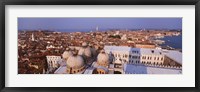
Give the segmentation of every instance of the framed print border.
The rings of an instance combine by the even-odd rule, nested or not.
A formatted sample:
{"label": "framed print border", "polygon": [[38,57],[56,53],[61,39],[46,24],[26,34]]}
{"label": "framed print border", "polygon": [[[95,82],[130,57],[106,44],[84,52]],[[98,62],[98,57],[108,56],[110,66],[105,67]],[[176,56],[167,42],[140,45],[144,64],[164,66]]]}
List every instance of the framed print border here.
{"label": "framed print border", "polygon": [[[85,92],[89,91],[91,92],[96,91],[100,92],[105,91],[125,91],[129,92],[136,91],[152,91],[150,92],[156,91],[171,92],[169,91],[182,92],[195,92],[199,91],[200,86],[199,82],[200,78],[200,71],[199,69],[200,65],[199,60],[200,60],[198,56],[200,51],[199,48],[199,44],[198,40],[200,39],[199,35],[200,27],[200,0],[27,0],[1,0],[0,3],[0,29],[1,27],[0,34],[0,54],[1,52],[0,59],[0,83],[1,91],[6,92],[12,92],[31,91],[56,91],[54,92],[60,91],[64,92],[65,91],[70,91],[74,92],[81,91],[85,91]],[[19,87],[21,88],[15,87],[5,87],[5,67],[6,69],[5,62],[5,52],[5,40],[6,42],[5,35],[5,22],[6,24],[5,17],[5,6],[8,5],[195,5],[195,41],[196,45],[195,46],[196,50],[195,55],[195,87],[188,87],[184,88],[180,87],[151,87],[153,88],[147,87],[115,87],[111,88],[109,87],[101,88],[103,87],[87,88],[89,87],[81,88],[83,87],[79,88],[68,87],[64,88],[60,87],[53,88],[45,87]]]}

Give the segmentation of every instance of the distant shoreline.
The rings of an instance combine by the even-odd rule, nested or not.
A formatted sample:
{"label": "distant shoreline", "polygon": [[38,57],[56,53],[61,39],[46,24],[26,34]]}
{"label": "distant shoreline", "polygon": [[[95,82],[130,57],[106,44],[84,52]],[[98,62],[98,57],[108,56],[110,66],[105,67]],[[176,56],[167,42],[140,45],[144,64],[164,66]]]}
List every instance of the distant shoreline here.
{"label": "distant shoreline", "polygon": [[[54,30],[46,29],[35,29],[37,30],[29,29],[20,29],[17,31],[41,31],[39,30],[43,31],[56,32],[92,32],[90,31],[94,32],[97,30],[93,29],[58,29]],[[130,31],[142,31],[140,30],[145,31],[178,31],[182,32],[182,29],[99,29],[100,32],[109,31],[127,31],[125,30]]]}

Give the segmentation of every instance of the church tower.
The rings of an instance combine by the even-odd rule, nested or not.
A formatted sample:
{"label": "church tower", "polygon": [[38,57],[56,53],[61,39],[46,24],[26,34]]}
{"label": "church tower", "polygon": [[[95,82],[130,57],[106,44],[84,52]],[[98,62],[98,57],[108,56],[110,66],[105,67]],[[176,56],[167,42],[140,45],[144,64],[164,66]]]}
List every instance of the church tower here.
{"label": "church tower", "polygon": [[31,39],[33,41],[35,41],[33,32],[32,34]]}
{"label": "church tower", "polygon": [[97,32],[99,29],[97,25],[96,30]]}

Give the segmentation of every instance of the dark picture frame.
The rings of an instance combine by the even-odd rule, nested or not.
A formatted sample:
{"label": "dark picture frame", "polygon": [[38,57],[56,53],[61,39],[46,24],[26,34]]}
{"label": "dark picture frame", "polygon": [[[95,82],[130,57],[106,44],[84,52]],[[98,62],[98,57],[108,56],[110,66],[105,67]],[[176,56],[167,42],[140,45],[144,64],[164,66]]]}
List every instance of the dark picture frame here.
{"label": "dark picture frame", "polygon": [[[198,47],[199,45],[198,39],[200,39],[199,35],[200,27],[200,0],[1,0],[0,3],[0,29],[1,27],[0,34],[0,39],[1,37],[0,44],[0,54],[1,52],[0,59],[0,85],[1,89],[0,90],[3,92],[12,92],[31,91],[43,91],[41,92],[48,91],[56,91],[54,92],[60,91],[64,92],[69,91],[84,91],[86,92],[91,91],[89,92],[95,91],[99,92],[106,91],[126,91],[130,92],[135,91],[145,91],[152,92],[157,91],[168,92],[172,91],[179,92],[198,92],[200,87],[199,81],[200,79],[200,68],[199,57],[197,56],[196,55],[198,55],[199,51]],[[184,87],[186,88],[180,87],[161,87],[157,88],[153,87],[151,88],[143,87],[135,88],[137,87],[129,88],[124,87],[106,88],[79,88],[68,87],[64,88],[58,87],[54,88],[46,87],[20,87],[21,88],[15,87],[5,87],[5,80],[6,82],[5,73],[5,61],[5,47],[5,40],[6,42],[5,35],[5,8],[6,5],[195,5],[195,36],[196,42],[195,40],[196,45],[195,59],[195,87]]]}

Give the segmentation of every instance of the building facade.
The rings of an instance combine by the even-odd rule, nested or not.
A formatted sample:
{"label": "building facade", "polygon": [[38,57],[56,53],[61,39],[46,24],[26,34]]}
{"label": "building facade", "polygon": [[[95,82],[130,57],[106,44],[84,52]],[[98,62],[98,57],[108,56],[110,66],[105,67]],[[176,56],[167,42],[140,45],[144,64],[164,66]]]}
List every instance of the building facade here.
{"label": "building facade", "polygon": [[59,67],[58,61],[59,62],[61,60],[61,56],[56,56],[52,55],[54,56],[48,55],[50,56],[46,56],[48,65],[48,70],[51,70]]}

